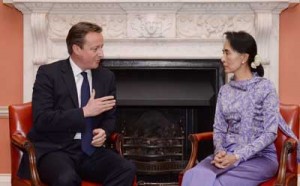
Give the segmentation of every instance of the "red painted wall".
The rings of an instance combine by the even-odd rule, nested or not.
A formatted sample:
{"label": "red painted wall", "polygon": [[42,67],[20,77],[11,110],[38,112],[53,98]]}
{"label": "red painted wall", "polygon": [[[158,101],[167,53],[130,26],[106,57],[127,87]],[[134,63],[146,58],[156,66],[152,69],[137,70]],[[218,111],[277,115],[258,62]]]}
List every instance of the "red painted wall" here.
{"label": "red painted wall", "polygon": [[279,55],[280,65],[279,63],[280,72],[279,89],[281,102],[288,103],[293,103],[300,104],[300,7],[299,3],[296,7],[290,8],[281,13],[280,20],[280,51]]}
{"label": "red painted wall", "polygon": [[[2,0],[0,3],[0,89],[0,106],[6,106],[12,103],[17,103],[22,102],[23,79],[23,31],[22,33],[23,25],[22,14],[18,11],[16,9],[3,5]],[[10,173],[10,149],[9,145],[8,122],[8,118],[0,118],[0,145],[1,149],[0,158],[0,173]]]}

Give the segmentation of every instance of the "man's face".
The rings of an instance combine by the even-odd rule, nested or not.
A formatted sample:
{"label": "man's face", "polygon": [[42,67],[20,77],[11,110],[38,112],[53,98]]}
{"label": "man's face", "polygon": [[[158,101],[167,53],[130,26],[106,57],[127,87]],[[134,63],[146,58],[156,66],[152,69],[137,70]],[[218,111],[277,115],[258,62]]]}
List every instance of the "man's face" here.
{"label": "man's face", "polygon": [[93,69],[97,68],[99,66],[100,62],[104,55],[103,52],[103,46],[104,42],[102,33],[93,32],[89,32],[85,37],[85,41],[82,47],[82,49],[78,47],[79,48],[77,54],[80,59],[79,62],[80,63],[79,66],[80,66],[82,70]]}

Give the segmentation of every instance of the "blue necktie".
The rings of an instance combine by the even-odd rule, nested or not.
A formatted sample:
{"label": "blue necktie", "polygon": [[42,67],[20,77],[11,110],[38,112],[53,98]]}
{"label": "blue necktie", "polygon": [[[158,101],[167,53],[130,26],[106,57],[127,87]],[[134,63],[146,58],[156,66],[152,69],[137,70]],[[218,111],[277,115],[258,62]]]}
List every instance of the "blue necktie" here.
{"label": "blue necktie", "polygon": [[[93,125],[92,118],[88,117],[90,118],[85,118],[85,130],[82,134],[81,147],[83,151],[84,152],[89,155],[90,155],[95,151],[95,147],[92,146],[91,143],[93,135],[92,133],[93,129]],[[83,80],[81,88],[81,107],[84,107],[87,103],[90,97],[90,88],[89,83],[86,72],[81,72],[82,77],[83,75]]]}

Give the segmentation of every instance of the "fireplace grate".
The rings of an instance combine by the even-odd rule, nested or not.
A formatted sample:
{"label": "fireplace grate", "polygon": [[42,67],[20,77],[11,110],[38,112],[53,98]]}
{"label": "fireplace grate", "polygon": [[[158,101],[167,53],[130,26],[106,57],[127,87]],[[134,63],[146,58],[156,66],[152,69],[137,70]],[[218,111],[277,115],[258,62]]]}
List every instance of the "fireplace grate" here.
{"label": "fireplace grate", "polygon": [[135,164],[137,168],[137,172],[141,174],[158,174],[173,173],[177,173],[182,170],[185,166],[187,162],[183,158],[183,150],[184,136],[178,137],[152,137],[148,138],[142,137],[132,137],[124,136],[124,146],[123,144],[124,151],[124,156],[132,160]]}
{"label": "fireplace grate", "polygon": [[185,167],[187,163],[188,162],[184,160],[180,161],[160,161],[162,162],[154,161],[149,162],[139,161],[133,160],[140,174],[151,174],[155,175],[158,174],[173,173],[177,173],[183,170]]}

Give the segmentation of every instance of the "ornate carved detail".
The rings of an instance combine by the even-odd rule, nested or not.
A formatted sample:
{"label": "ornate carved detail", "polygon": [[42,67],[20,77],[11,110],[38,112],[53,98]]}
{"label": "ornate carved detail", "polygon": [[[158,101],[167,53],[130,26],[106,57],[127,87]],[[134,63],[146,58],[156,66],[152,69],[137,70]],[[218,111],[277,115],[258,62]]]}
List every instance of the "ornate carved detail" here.
{"label": "ornate carved detail", "polygon": [[76,14],[80,13],[85,14],[96,13],[97,15],[101,14],[114,13],[124,13],[124,9],[123,11],[118,3],[97,3],[93,2],[77,3],[71,2],[73,3],[55,3],[53,7],[53,11],[63,13],[70,12],[74,13],[74,10]]}
{"label": "ornate carved detail", "polygon": [[175,35],[174,22],[174,16],[170,14],[130,14],[132,15],[128,15],[129,19],[128,24],[128,33],[129,37],[137,38],[136,37],[142,38],[140,37],[149,38],[157,38],[174,37]]}
{"label": "ornate carved detail", "polygon": [[87,10],[94,9],[102,8],[109,9],[115,9],[119,8],[119,4],[117,3],[93,3],[89,2],[85,3],[77,3],[71,2],[73,3],[58,3],[54,5],[55,9],[75,9],[81,9],[79,10],[85,9],[89,9]]}
{"label": "ornate carved detail", "polygon": [[254,19],[254,15],[200,15],[180,14],[177,18],[177,37],[184,38],[190,38],[213,39],[220,39],[225,31],[232,30],[246,30],[251,33],[253,33]]}
{"label": "ornate carved detail", "polygon": [[34,12],[45,13],[49,11],[52,7],[54,3],[46,2],[18,2],[14,2],[14,6],[18,9],[24,13],[30,13]]}
{"label": "ornate carved detail", "polygon": [[55,16],[49,15],[48,18],[48,22],[49,28],[48,33],[48,37],[52,39],[56,38],[57,39],[61,39],[65,38],[68,32],[68,31],[72,25],[69,21],[67,17],[66,16],[62,16],[54,15]]}
{"label": "ornate carved detail", "polygon": [[104,3],[86,2],[85,3],[71,2],[71,1],[68,3],[64,1],[58,2],[60,1],[46,2],[25,2],[17,1],[19,2],[14,2],[14,6],[23,12],[29,13],[38,11],[41,12],[45,13],[51,11],[51,12],[70,13],[68,12],[74,13],[75,10],[77,14],[80,13],[89,13],[93,12],[98,14],[110,12],[115,12],[113,13],[120,12],[118,13],[124,12],[121,8],[119,4],[120,3]]}
{"label": "ornate carved detail", "polygon": [[266,65],[270,63],[270,59],[274,60],[278,60],[278,55],[277,57],[273,56],[273,58],[270,53],[271,52],[277,52],[276,50],[271,51],[270,46],[275,44],[276,46],[272,46],[275,48],[279,47],[278,46],[279,36],[278,29],[271,29],[274,28],[279,28],[279,22],[278,17],[280,10],[279,12],[280,8],[281,10],[287,7],[289,3],[277,3],[262,2],[258,3],[253,3],[252,2],[251,7],[256,14],[255,20],[256,38],[257,43],[258,47],[258,52],[262,58]]}
{"label": "ornate carved detail", "polygon": [[45,64],[47,61],[48,56],[47,55],[47,41],[46,37],[47,29],[46,14],[42,13],[32,13],[31,16],[31,27],[33,42],[33,46],[34,50],[33,55],[33,64]]}
{"label": "ornate carved detail", "polygon": [[28,2],[30,3],[26,3],[26,7],[31,10],[36,10],[34,11],[39,10],[41,11],[42,10],[49,10],[51,7],[52,9],[53,3],[47,2]]}
{"label": "ornate carved detail", "polygon": [[191,10],[204,11],[208,12],[208,10],[211,14],[211,11],[218,11],[220,14],[220,10],[222,12],[229,12],[233,10],[236,11],[242,11],[249,10],[249,1],[248,3],[232,2],[214,3],[215,2],[211,3],[207,2],[209,3],[187,3],[182,7],[181,11],[186,12],[190,12]]}
{"label": "ornate carved detail", "polygon": [[287,7],[288,6],[288,2],[284,3],[280,2],[275,3],[273,2],[257,2],[255,3],[251,3],[250,5],[253,10],[253,11],[258,12],[271,12],[276,11],[279,9],[277,8],[282,8],[281,10]]}
{"label": "ornate carved detail", "polygon": [[96,23],[102,27],[105,38],[121,38],[125,37],[126,33],[126,17],[123,15],[97,15],[93,16],[87,15],[61,15],[51,14],[53,15],[49,15],[49,38],[54,39],[65,39],[65,38],[70,27],[76,23],[80,21],[87,21]]}
{"label": "ornate carved detail", "polygon": [[259,54],[262,58],[264,62],[268,63],[270,58],[269,53],[270,47],[270,43],[272,24],[272,14],[270,13],[258,13],[256,16],[255,24],[256,30],[256,37],[258,48],[258,52]]}
{"label": "ornate carved detail", "polygon": [[138,12],[150,11],[152,10],[153,12],[162,11],[175,11],[182,7],[182,3],[170,2],[152,2],[148,1],[150,2],[140,2],[126,3],[121,3],[120,5],[124,10],[129,11],[140,11]]}

